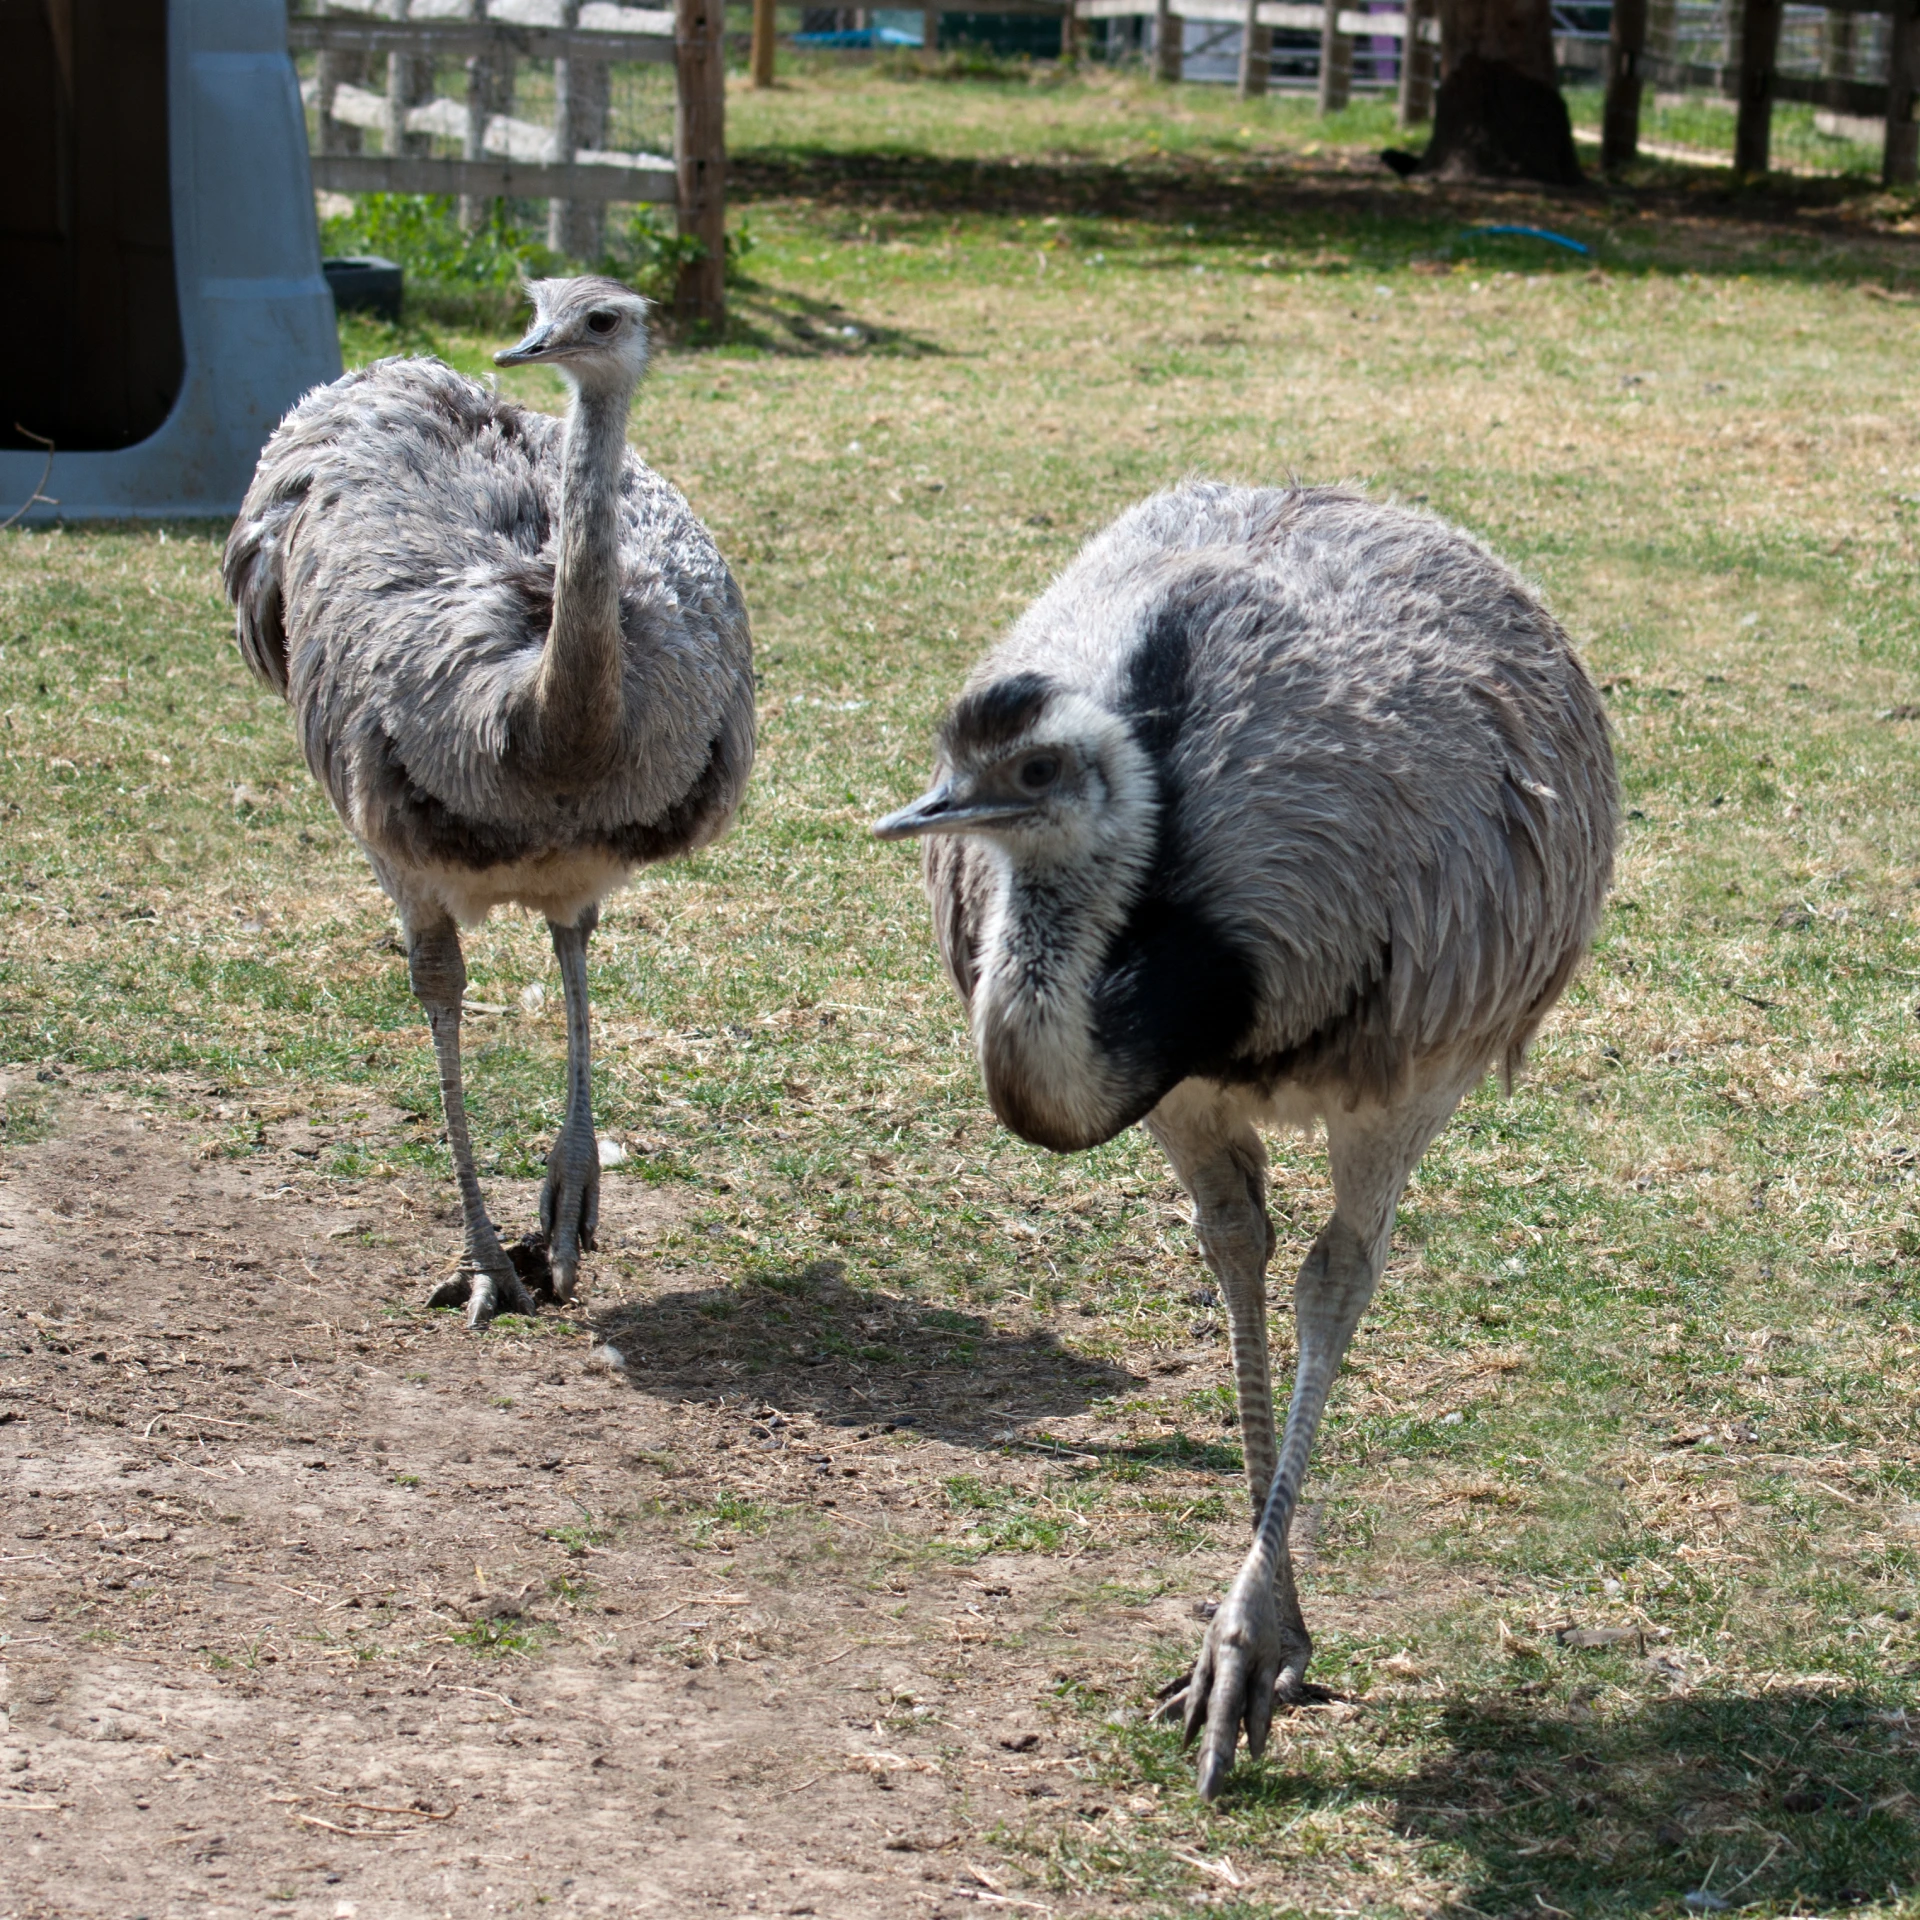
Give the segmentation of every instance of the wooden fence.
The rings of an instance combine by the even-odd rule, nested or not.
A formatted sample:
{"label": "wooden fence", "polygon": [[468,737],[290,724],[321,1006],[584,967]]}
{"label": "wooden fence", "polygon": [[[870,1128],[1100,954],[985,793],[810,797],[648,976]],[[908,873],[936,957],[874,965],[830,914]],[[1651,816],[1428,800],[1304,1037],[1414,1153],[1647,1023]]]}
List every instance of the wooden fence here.
{"label": "wooden fence", "polygon": [[[1920,172],[1920,129],[1913,118],[1920,85],[1920,0],[1833,0],[1829,16],[1879,15],[1891,18],[1888,78],[1885,82],[1784,73],[1776,69],[1784,0],[1744,0],[1734,20],[1734,57],[1720,67],[1664,59],[1648,51],[1649,0],[1613,0],[1610,37],[1605,47],[1558,37],[1555,48],[1563,65],[1583,66],[1606,82],[1601,167],[1610,171],[1631,162],[1637,154],[1641,94],[1647,83],[1675,90],[1714,91],[1738,102],[1734,165],[1740,175],[1760,175],[1768,169],[1772,104],[1779,99],[1885,121],[1883,177],[1888,185],[1914,184]],[[1361,13],[1332,0],[1313,5],[1273,0],[1075,0],[1081,19],[1155,17],[1158,70],[1164,80],[1181,79],[1183,37],[1177,21],[1200,20],[1234,26],[1263,38],[1276,28],[1320,33],[1319,106],[1328,113],[1349,104],[1353,40],[1364,35],[1406,41],[1410,12]],[[1400,61],[1400,119],[1407,126],[1430,118],[1439,33],[1431,0],[1409,0],[1417,26],[1413,56]],[[1250,92],[1264,91],[1264,47],[1254,44]]]}
{"label": "wooden fence", "polygon": [[1882,173],[1887,185],[1914,184],[1920,155],[1920,129],[1914,122],[1917,70],[1920,66],[1920,0],[1839,0],[1826,8],[1830,15],[1874,14],[1890,17],[1888,77],[1884,83],[1777,72],[1776,65],[1784,7],[1781,0],[1745,0],[1739,14],[1735,56],[1723,66],[1703,66],[1659,58],[1647,51],[1649,0],[1613,0],[1611,32],[1605,55],[1606,94],[1602,140],[1602,168],[1608,171],[1631,162],[1637,151],[1641,94],[1645,85],[1718,92],[1737,101],[1734,168],[1747,177],[1768,171],[1772,105],[1777,100],[1800,102],[1885,121]]}
{"label": "wooden fence", "polygon": [[1400,60],[1400,116],[1403,124],[1416,124],[1430,117],[1439,30],[1432,0],[1410,0],[1409,9],[1367,14],[1333,0],[1137,0],[1076,0],[1075,11],[1081,20],[1151,17],[1156,21],[1156,66],[1159,77],[1172,82],[1182,78],[1185,31],[1174,23],[1195,20],[1239,29],[1252,40],[1243,67],[1243,91],[1264,94],[1274,29],[1311,32],[1321,36],[1317,103],[1322,112],[1336,112],[1350,103],[1354,40],[1367,36],[1406,42],[1410,17],[1414,23],[1414,58]]}
{"label": "wooden fence", "polygon": [[[716,325],[724,323],[725,181],[723,0],[677,0],[671,11],[594,7],[591,24],[581,24],[581,0],[564,0],[561,26],[527,25],[489,16],[488,0],[468,0],[468,17],[395,18],[335,10],[289,19],[289,46],[319,54],[313,90],[321,129],[311,161],[315,187],[349,194],[375,191],[457,195],[470,222],[495,198],[544,198],[550,202],[549,243],[575,257],[598,252],[603,207],[613,202],[674,204],[679,233],[700,239],[705,252],[682,268],[673,303],[679,318]],[[676,70],[673,158],[604,151],[606,69],[612,62],[671,62]],[[554,124],[547,129],[512,117],[512,74],[522,58],[554,62]],[[464,98],[433,95],[433,75],[442,60],[464,63]],[[375,94],[355,83],[370,62],[385,61],[385,93]],[[461,140],[461,157],[442,157],[425,150],[434,134]],[[374,155],[354,150],[368,125],[381,130],[384,150]]]}

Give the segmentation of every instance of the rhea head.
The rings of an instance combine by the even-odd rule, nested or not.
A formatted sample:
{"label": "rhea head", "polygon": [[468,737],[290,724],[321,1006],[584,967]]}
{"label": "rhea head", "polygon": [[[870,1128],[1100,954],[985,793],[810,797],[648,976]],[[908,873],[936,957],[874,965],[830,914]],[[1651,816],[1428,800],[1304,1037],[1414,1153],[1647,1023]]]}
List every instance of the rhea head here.
{"label": "rhea head", "polygon": [[529,281],[525,286],[536,312],[522,341],[494,355],[499,366],[550,365],[580,391],[630,393],[643,375],[648,359],[647,301],[616,281],[597,276]]}
{"label": "rhea head", "polygon": [[1062,687],[1038,673],[1022,673],[995,680],[962,696],[949,711],[939,732],[939,778],[921,798],[874,824],[875,835],[888,841],[933,834],[979,834],[995,840],[1020,864],[1054,865],[1106,852],[1135,839],[1157,805],[1157,784],[1150,763],[1125,720],[1083,692]]}

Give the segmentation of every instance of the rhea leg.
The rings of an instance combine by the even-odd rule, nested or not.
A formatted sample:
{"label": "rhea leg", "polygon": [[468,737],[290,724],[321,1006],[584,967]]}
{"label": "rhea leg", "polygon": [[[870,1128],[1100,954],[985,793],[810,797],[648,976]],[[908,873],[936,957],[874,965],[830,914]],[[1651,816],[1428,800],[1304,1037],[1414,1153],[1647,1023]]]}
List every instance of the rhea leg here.
{"label": "rhea leg", "polygon": [[588,984],[586,966],[587,941],[597,924],[598,908],[589,906],[572,927],[549,922],[552,942],[562,975],[568,1035],[567,1102],[562,1124],[551,1151],[540,1211],[542,1229],[547,1238],[556,1298],[564,1304],[575,1291],[581,1251],[593,1249],[598,1215],[599,1161],[592,1111]]}
{"label": "rhea leg", "polygon": [[1294,1290],[1298,1359],[1287,1421],[1247,1558],[1210,1627],[1185,1691],[1184,1735],[1190,1743],[1204,1728],[1197,1784],[1204,1800],[1216,1798],[1231,1767],[1242,1724],[1253,1754],[1263,1752],[1276,1699],[1298,1698],[1311,1648],[1294,1591],[1287,1536],[1330,1387],[1385,1263],[1399,1196],[1422,1152],[1479,1074],[1446,1076],[1416,1087],[1394,1106],[1332,1111],[1327,1118],[1328,1149],[1337,1207],[1302,1265]]}
{"label": "rhea leg", "polygon": [[1259,1137],[1237,1102],[1200,1082],[1188,1082],[1177,1088],[1145,1122],[1195,1202],[1194,1223],[1204,1257],[1220,1285],[1227,1311],[1239,1422],[1254,1522],[1262,1512],[1277,1459],[1277,1439],[1271,1386],[1265,1276],[1276,1240],[1267,1211],[1267,1158]]}
{"label": "rhea leg", "polygon": [[[1276,1466],[1278,1450],[1268,1342],[1266,1276],[1275,1240],[1266,1206],[1267,1158],[1260,1139],[1237,1100],[1204,1083],[1190,1080],[1168,1097],[1145,1122],[1195,1202],[1195,1226],[1204,1256],[1220,1284],[1227,1309],[1239,1421],[1254,1525],[1261,1519]],[[1303,1671],[1312,1648],[1294,1590],[1290,1565],[1282,1564],[1275,1577],[1279,1637],[1290,1664]],[[1162,1717],[1184,1717],[1191,1683],[1185,1679],[1164,1690]]]}
{"label": "rhea leg", "polygon": [[467,976],[457,929],[451,919],[444,916],[425,925],[407,926],[410,981],[428,1016],[436,1053],[444,1117],[460,1195],[464,1225],[464,1252],[461,1272],[437,1289],[428,1304],[437,1306],[466,1304],[469,1325],[480,1326],[500,1311],[532,1312],[535,1305],[518,1277],[487,1214],[474,1166],[465,1107],[460,1051],[461,1008]]}

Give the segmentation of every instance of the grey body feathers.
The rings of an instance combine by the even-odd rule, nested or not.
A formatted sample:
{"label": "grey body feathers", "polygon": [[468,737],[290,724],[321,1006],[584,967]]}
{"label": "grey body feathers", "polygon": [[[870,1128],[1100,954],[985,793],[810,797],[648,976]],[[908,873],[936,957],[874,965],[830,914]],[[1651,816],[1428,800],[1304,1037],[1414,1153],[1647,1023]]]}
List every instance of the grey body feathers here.
{"label": "grey body feathers", "polygon": [[508,402],[435,361],[385,361],[308,395],[283,421],[261,458],[223,563],[244,658],[292,703],[307,763],[403,908],[475,918],[497,899],[517,898],[563,919],[641,863],[704,845],[726,826],[741,797],[753,758],[752,676],[747,612],[725,563],[678,491],[627,452],[617,502],[622,709],[609,752],[571,767],[536,739],[531,702],[554,601],[564,423]]}
{"label": "grey body feathers", "polygon": [[1077,929],[1059,897],[1020,904],[1025,881],[982,835],[932,835],[925,844],[926,876],[947,971],[971,1002],[989,945],[1026,911],[1038,938],[1099,946],[1077,975],[1093,1050],[1069,1110],[1033,1094],[1018,1046],[997,1047],[986,1010],[973,1004],[976,1039],[995,1109],[1026,1136],[1059,1148],[1089,1145],[1140,1118],[1189,1074],[1270,1096],[1388,1102],[1427,1063],[1471,1055],[1509,1075],[1591,940],[1610,875],[1617,804],[1603,704],[1559,627],[1512,570],[1440,520],[1334,489],[1256,490],[1196,483],[1145,501],[1095,537],[972,674],[948,725],[978,729],[1063,689],[1123,718],[1151,773],[1148,836],[1127,876],[1123,918]]}

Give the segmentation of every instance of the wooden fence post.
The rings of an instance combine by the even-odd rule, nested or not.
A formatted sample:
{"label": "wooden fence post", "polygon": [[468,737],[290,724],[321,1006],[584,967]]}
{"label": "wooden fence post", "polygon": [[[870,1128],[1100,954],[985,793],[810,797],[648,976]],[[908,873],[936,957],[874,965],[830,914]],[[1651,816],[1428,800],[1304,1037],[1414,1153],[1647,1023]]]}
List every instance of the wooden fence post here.
{"label": "wooden fence post", "polygon": [[1170,0],[1156,0],[1155,23],[1155,61],[1156,75],[1162,82],[1173,84],[1182,81],[1184,70],[1184,17],[1173,12]]}
{"label": "wooden fence post", "polygon": [[[554,159],[561,164],[571,163],[578,151],[599,149],[604,143],[610,103],[610,76],[605,62],[573,54],[554,62]],[[600,253],[604,240],[605,202],[553,199],[549,201],[548,244],[553,251],[577,260],[589,260]],[[576,27],[581,0],[562,0],[562,25]]]}
{"label": "wooden fence post", "polygon": [[1325,0],[1321,33],[1320,65],[1317,93],[1318,112],[1323,115],[1341,111],[1349,104],[1351,89],[1353,39],[1340,31],[1339,17],[1341,0]]}
{"label": "wooden fence post", "polygon": [[[485,156],[485,135],[492,105],[493,79],[490,63],[485,54],[470,55],[466,63],[465,123],[462,150],[464,159],[481,161]],[[459,202],[459,217],[463,228],[472,231],[486,225],[492,204],[483,196],[462,195]],[[487,0],[468,0],[468,18],[477,21],[485,21]]]}
{"label": "wooden fence post", "polygon": [[1082,56],[1082,38],[1080,22],[1074,0],[1066,0],[1062,10],[1060,60],[1063,67],[1076,67]]}
{"label": "wooden fence post", "polygon": [[1636,159],[1648,11],[1647,0],[1613,0],[1602,130],[1601,166],[1604,173],[1622,169]]}
{"label": "wooden fence post", "polygon": [[937,55],[941,14],[938,9],[928,8],[922,12],[922,36],[921,51],[923,58],[930,59]]}
{"label": "wooden fence post", "polygon": [[776,13],[774,0],[753,0],[751,53],[750,60],[752,84],[757,89],[769,89],[775,85]]}
{"label": "wooden fence post", "polygon": [[[386,124],[384,129],[385,151],[390,155],[429,153],[431,137],[406,131],[407,110],[432,98],[434,75],[432,58],[402,52],[388,55]],[[411,0],[398,0],[395,17],[403,21],[408,17]]]}
{"label": "wooden fence post", "polygon": [[725,323],[725,150],[724,127],[725,71],[723,0],[676,0],[676,79],[675,154],[678,190],[678,232],[701,241],[704,255],[681,266],[675,296],[675,314],[682,320],[720,328]]}
{"label": "wooden fence post", "polygon": [[1398,124],[1403,128],[1424,124],[1432,118],[1435,50],[1425,37],[1422,28],[1434,15],[1434,0],[1407,0],[1405,36],[1401,46],[1398,98]]}
{"label": "wooden fence post", "polygon": [[1914,0],[1895,0],[1888,63],[1887,113],[1883,161],[1883,183],[1889,186],[1914,184],[1920,169],[1920,130],[1914,119],[1917,71],[1920,67],[1920,23]]}
{"label": "wooden fence post", "polygon": [[1850,12],[1828,8],[1823,17],[1820,36],[1821,76],[1846,80],[1854,79],[1857,40],[1855,15]]}
{"label": "wooden fence post", "polygon": [[1238,95],[1242,98],[1256,97],[1265,94],[1268,76],[1258,57],[1257,48],[1260,32],[1258,17],[1258,0],[1245,0],[1238,68]]}
{"label": "wooden fence post", "polygon": [[1733,167],[1739,177],[1758,177],[1768,172],[1773,75],[1783,12],[1783,0],[1744,0],[1738,78],[1738,101]]}
{"label": "wooden fence post", "polygon": [[[359,153],[364,145],[361,127],[334,120],[332,110],[340,84],[359,84],[366,78],[366,55],[321,51],[316,58],[316,80],[318,127],[318,150],[323,154]],[[328,11],[327,0],[321,0],[317,10],[322,15]]]}

